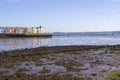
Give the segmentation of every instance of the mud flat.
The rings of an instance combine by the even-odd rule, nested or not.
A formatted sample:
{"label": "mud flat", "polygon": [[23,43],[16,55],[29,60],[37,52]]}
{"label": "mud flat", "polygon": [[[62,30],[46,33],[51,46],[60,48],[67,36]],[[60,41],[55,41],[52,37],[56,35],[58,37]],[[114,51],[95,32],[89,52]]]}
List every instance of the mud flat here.
{"label": "mud flat", "polygon": [[0,80],[105,80],[108,75],[109,72],[115,70],[120,70],[120,45],[115,45],[111,46],[107,45],[102,45],[104,46],[64,46],[46,47],[40,47],[31,49],[27,49],[10,51],[4,51],[0,53]]}

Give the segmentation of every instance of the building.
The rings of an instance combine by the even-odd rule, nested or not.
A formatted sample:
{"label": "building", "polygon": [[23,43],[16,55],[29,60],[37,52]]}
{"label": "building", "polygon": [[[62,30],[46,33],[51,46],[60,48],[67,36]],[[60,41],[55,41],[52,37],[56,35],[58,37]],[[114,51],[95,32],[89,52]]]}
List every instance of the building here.
{"label": "building", "polygon": [[28,27],[30,28],[26,27],[0,27],[0,33],[9,33],[22,34],[43,34],[44,32],[44,30],[42,26],[38,27]]}
{"label": "building", "polygon": [[13,27],[6,27],[5,33],[15,33],[15,28]]}
{"label": "building", "polygon": [[22,34],[24,29],[19,27],[16,27],[15,29],[15,33],[20,34]]}
{"label": "building", "polygon": [[28,34],[32,34],[33,32],[33,28],[31,27],[29,28],[28,29]]}
{"label": "building", "polygon": [[3,30],[0,26],[0,33],[4,33],[1,31]]}
{"label": "building", "polygon": [[38,32],[37,33],[38,29],[39,28],[35,27],[33,29],[32,27],[32,32],[35,34],[39,33]]}
{"label": "building", "polygon": [[23,28],[23,32],[24,34],[28,34],[28,28]]}
{"label": "building", "polygon": [[40,31],[43,35],[44,32],[44,28],[42,27],[40,27]]}
{"label": "building", "polygon": [[5,33],[5,27],[0,27],[0,33]]}
{"label": "building", "polygon": [[44,32],[44,30],[42,26],[41,26],[39,27],[38,28],[37,34],[38,33],[39,34],[43,34]]}
{"label": "building", "polygon": [[28,33],[33,34],[43,34],[44,32],[44,30],[42,26],[38,27],[32,27],[28,28]]}

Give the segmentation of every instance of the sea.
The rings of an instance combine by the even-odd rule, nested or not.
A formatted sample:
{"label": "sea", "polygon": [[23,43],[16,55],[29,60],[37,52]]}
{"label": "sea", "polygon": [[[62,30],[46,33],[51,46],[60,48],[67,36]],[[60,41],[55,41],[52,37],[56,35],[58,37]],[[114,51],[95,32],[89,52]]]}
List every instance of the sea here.
{"label": "sea", "polygon": [[5,51],[19,49],[32,48],[44,46],[58,46],[73,45],[120,45],[120,32],[118,31],[114,32],[79,32],[81,33],[77,32],[79,33],[76,32],[72,33],[74,32],[67,33],[59,32],[49,33],[53,35],[53,37],[49,38],[34,37],[24,38],[0,38],[0,52]]}

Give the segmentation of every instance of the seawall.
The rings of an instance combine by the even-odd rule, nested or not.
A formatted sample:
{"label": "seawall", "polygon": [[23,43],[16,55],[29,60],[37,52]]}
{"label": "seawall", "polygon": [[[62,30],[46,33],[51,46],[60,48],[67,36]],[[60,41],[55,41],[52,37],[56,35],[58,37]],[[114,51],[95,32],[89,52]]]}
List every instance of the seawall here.
{"label": "seawall", "polygon": [[15,37],[52,37],[52,35],[50,34],[45,34],[47,33],[43,34],[20,34],[12,33],[9,33],[5,34],[0,34],[0,38]]}

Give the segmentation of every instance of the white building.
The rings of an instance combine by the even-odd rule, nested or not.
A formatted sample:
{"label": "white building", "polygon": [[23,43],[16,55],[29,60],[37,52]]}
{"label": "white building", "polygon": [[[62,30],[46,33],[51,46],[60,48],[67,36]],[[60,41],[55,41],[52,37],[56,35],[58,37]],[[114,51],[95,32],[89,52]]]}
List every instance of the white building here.
{"label": "white building", "polygon": [[44,32],[44,30],[42,26],[38,27],[38,32],[37,30],[38,34],[43,34]]}

